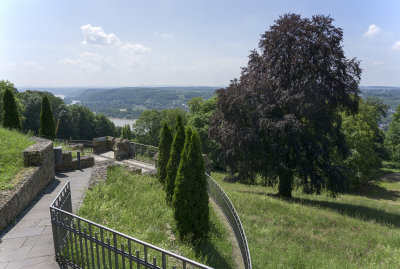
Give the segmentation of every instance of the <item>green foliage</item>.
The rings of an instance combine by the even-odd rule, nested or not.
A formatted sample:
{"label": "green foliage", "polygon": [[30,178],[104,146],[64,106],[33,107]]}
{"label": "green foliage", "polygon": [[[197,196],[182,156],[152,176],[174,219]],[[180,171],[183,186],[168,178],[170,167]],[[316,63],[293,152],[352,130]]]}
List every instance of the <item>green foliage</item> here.
{"label": "green foliage", "polygon": [[[175,126],[177,117],[180,116],[182,120],[183,125],[186,125],[187,121],[187,112],[182,109],[177,108],[171,109],[159,111],[155,110],[146,110],[142,113],[137,121],[133,125],[132,136],[140,143],[156,146],[159,144],[159,136],[161,129],[162,123],[165,122],[170,126]],[[175,130],[173,130],[171,135],[175,135]]]}
{"label": "green foliage", "polygon": [[0,123],[4,122],[3,121],[2,119],[3,115],[3,96],[4,92],[6,89],[10,90],[13,94],[15,99],[17,99],[16,101],[18,109],[19,115],[21,115],[22,110],[23,112],[23,107],[19,102],[17,97],[18,93],[18,92],[13,83],[7,80],[1,80],[0,83]]}
{"label": "green foliage", "polygon": [[381,160],[376,149],[379,146],[376,146],[377,137],[381,135],[378,125],[379,117],[375,116],[378,113],[375,107],[368,104],[361,100],[359,106],[359,113],[354,115],[343,116],[342,129],[345,136],[346,142],[350,149],[351,153],[347,159],[345,159],[344,163],[348,169],[347,174],[352,188],[361,184],[369,182],[372,178],[377,169],[381,164]]}
{"label": "green foliage", "polygon": [[[176,232],[176,225],[174,221],[172,208],[168,207],[163,196],[164,192],[163,186],[156,177],[134,174],[124,167],[109,167],[107,175],[107,180],[96,185],[87,191],[81,208],[78,215],[126,234],[170,251],[176,251],[185,257],[198,261],[214,268],[236,268],[232,254],[232,246],[229,241],[229,235],[221,220],[212,208],[210,208],[210,230],[209,237],[194,247],[186,241],[180,240]],[[157,257],[157,266],[162,258],[148,247],[148,257]],[[172,268],[175,262],[166,258],[167,268]],[[93,232],[97,232],[96,227],[92,226]],[[121,243],[128,245],[124,242],[117,242],[118,247]],[[132,243],[133,250],[138,246]],[[125,268],[129,268],[128,261]],[[119,268],[123,268],[121,264]]]}
{"label": "green foliage", "polygon": [[121,132],[121,136],[122,138],[130,140],[131,138],[131,129],[129,124],[126,124],[126,125],[122,127]]}
{"label": "green foliage", "polygon": [[9,189],[13,188],[20,178],[24,178],[17,176],[24,170],[23,157],[22,151],[24,150],[34,143],[33,141],[29,140],[27,136],[22,134],[15,130],[11,130],[0,128],[0,191],[5,189]]}
{"label": "green foliage", "polygon": [[188,124],[197,130],[199,134],[202,148],[202,152],[208,156],[212,162],[213,167],[216,168],[221,167],[221,165],[218,161],[218,157],[220,153],[220,149],[216,141],[209,137],[209,120],[212,115],[216,109],[217,97],[215,96],[207,100],[202,99],[204,98],[198,97],[192,98],[188,103],[190,114],[189,112],[189,117]]}
{"label": "green foliage", "polygon": [[389,128],[386,134],[385,142],[385,146],[388,151],[390,155],[391,160],[396,162],[400,162],[400,121],[393,119],[391,123],[389,124]]}
{"label": "green foliage", "polygon": [[40,123],[39,136],[42,137],[53,140],[55,139],[55,123],[52,110],[51,109],[49,101],[47,97],[48,96],[43,96],[42,99],[41,111],[40,116]]}
{"label": "green foliage", "polygon": [[173,200],[174,217],[177,223],[177,229],[181,238],[189,238],[193,241],[203,238],[206,236],[209,230],[209,210],[208,203],[207,184],[205,174],[204,162],[201,151],[200,140],[198,133],[194,130],[192,133],[188,127],[185,144],[178,170],[176,178]]}
{"label": "green foliage", "polygon": [[168,161],[166,171],[167,171],[166,186],[165,185],[166,193],[166,202],[171,203],[175,186],[175,181],[178,168],[180,163],[182,151],[185,143],[185,130],[182,121],[182,117],[178,116],[177,121],[175,127],[175,135],[172,144],[171,148],[170,157]]}
{"label": "green foliage", "polygon": [[165,122],[163,126],[162,130],[160,134],[160,141],[158,154],[157,167],[158,177],[161,183],[164,184],[167,176],[167,166],[170,156],[171,147],[173,140],[173,139],[170,128],[169,128],[167,123]]}
{"label": "green foliage", "polygon": [[21,129],[19,116],[18,113],[16,103],[14,97],[14,95],[10,89],[6,88],[4,92],[3,101],[3,113],[2,124],[4,128],[15,129]]}

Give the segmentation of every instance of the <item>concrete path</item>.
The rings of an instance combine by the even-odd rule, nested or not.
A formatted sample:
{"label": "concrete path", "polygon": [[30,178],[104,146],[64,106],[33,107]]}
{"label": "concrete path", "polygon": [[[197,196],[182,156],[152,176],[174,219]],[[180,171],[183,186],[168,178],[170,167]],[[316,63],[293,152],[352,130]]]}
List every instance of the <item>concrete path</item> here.
{"label": "concrete path", "polygon": [[6,228],[0,235],[0,269],[16,269],[20,268],[39,269],[47,269],[60,268],[55,261],[54,248],[50,218],[50,204],[67,181],[70,180],[72,197],[73,210],[76,210],[82,199],[83,193],[88,183],[91,173],[92,168],[86,168],[86,169],[56,174],[56,178],[23,213],[16,221],[15,225]]}
{"label": "concrete path", "polygon": [[[127,160],[117,161],[115,159],[115,163],[123,164],[128,165],[128,166],[142,169],[142,173],[154,170],[154,165],[144,162],[133,159],[125,159]],[[114,152],[112,151],[94,155],[95,161],[112,160],[114,160]]]}

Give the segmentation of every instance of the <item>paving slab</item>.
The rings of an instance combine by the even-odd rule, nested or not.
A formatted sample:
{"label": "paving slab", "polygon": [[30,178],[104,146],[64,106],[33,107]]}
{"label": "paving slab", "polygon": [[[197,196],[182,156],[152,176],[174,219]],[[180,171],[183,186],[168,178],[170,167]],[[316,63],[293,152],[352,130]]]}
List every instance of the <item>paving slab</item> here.
{"label": "paving slab", "polygon": [[50,218],[50,204],[69,179],[72,192],[72,205],[75,210],[82,200],[82,196],[87,185],[91,174],[92,168],[87,168],[68,172],[58,173],[55,178],[49,185],[23,213],[18,218],[14,224],[8,227],[0,233],[0,269],[16,269],[20,268],[39,269],[51,269],[60,268],[55,261],[54,252],[54,248]]}

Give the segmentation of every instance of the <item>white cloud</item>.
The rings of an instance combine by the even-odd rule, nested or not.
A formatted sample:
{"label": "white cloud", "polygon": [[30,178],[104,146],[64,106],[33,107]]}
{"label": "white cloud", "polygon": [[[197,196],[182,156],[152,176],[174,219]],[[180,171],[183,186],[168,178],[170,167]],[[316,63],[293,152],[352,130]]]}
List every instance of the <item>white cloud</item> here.
{"label": "white cloud", "polygon": [[155,32],[155,36],[156,35],[159,37],[166,39],[172,39],[174,36],[171,34],[165,33]]}
{"label": "white cloud", "polygon": [[90,24],[86,24],[88,25],[82,25],[81,28],[84,38],[83,44],[107,45],[119,45],[122,43],[121,42],[117,36],[113,33],[109,33],[109,34],[105,33],[101,26],[93,26]]}
{"label": "white cloud", "polygon": [[85,53],[80,54],[78,58],[77,59],[65,58],[60,60],[59,63],[61,64],[65,64],[74,65],[85,71],[95,72],[104,70],[108,70],[115,69],[117,66],[114,62],[113,58],[108,56],[101,55],[101,54],[85,52]]}
{"label": "white cloud", "polygon": [[396,41],[391,48],[394,50],[400,50],[400,41]]}
{"label": "white cloud", "polygon": [[22,62],[21,66],[29,70],[35,71],[39,71],[44,70],[47,68],[43,66],[34,61],[25,61],[23,62]]}
{"label": "white cloud", "polygon": [[380,61],[376,61],[371,64],[374,66],[380,66],[384,65],[384,62]]}
{"label": "white cloud", "polygon": [[373,38],[374,37],[381,32],[381,28],[373,24],[371,24],[368,29],[367,32],[364,33],[364,36],[369,38]]}
{"label": "white cloud", "polygon": [[151,49],[140,44],[133,44],[128,42],[121,46],[121,50],[124,52],[126,52],[132,54],[143,54],[151,52]]}

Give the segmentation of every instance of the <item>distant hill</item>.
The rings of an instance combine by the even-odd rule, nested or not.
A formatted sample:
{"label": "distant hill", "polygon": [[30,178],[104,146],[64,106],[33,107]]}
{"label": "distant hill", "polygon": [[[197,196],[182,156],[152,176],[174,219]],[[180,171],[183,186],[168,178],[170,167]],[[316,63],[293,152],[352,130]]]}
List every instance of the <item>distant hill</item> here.
{"label": "distant hill", "polygon": [[211,98],[215,94],[215,90],[219,87],[124,87],[126,88],[103,89],[88,89],[72,99],[81,101],[81,104],[89,108],[95,112],[101,112],[110,117],[137,118],[143,110],[150,109],[154,109],[159,110],[173,108],[182,108],[187,110],[187,102],[194,97],[201,97],[205,99]]}

